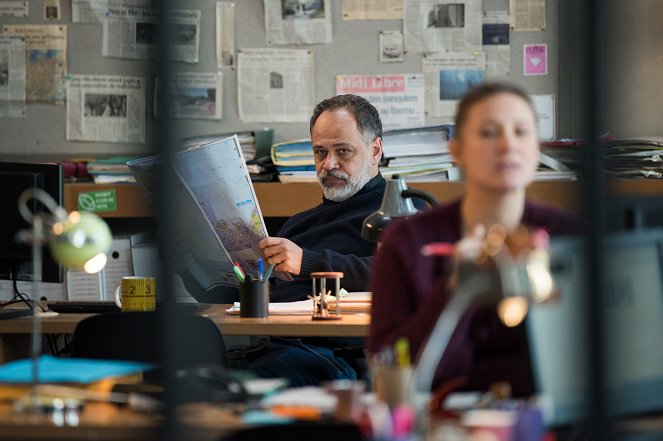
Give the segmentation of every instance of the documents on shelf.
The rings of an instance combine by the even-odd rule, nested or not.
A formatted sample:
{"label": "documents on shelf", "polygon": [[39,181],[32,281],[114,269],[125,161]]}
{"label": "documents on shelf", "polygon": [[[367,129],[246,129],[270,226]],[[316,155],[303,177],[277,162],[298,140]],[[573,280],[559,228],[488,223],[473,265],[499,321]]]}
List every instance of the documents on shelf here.
{"label": "documents on shelf", "polygon": [[[258,242],[268,235],[237,136],[194,147],[173,155],[172,165],[178,178],[175,193],[170,197],[176,205],[178,232],[178,257],[188,271],[203,287],[208,289],[216,285],[239,286],[233,270],[233,262],[237,262],[248,274],[258,277]],[[155,184],[155,173],[160,157],[153,156],[128,163],[148,201],[154,205]],[[275,276],[289,279],[288,275],[274,272]]]}

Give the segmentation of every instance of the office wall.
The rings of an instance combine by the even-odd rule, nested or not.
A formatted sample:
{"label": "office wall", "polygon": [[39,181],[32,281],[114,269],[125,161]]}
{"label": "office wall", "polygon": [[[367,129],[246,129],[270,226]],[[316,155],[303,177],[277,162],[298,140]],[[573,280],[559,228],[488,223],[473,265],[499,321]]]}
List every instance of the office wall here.
{"label": "office wall", "polygon": [[620,138],[648,136],[663,136],[663,56],[663,2],[659,0],[638,0],[626,2],[619,0],[607,0],[601,3],[596,30],[599,44],[597,54],[598,72],[593,72],[596,76],[588,75],[587,59],[592,55],[587,52],[587,17],[583,17],[583,3],[576,0],[560,0],[560,126],[562,135],[570,137],[586,137],[586,102],[588,88],[597,91],[600,101],[600,133],[607,133]]}
{"label": "office wall", "polygon": [[[153,82],[147,62],[101,57],[101,24],[71,23],[70,1],[62,1],[62,19],[58,23],[68,25],[68,73],[73,74],[133,75],[146,77],[146,143],[141,145],[93,142],[73,142],[65,140],[65,106],[29,104],[27,118],[0,118],[0,154],[3,158],[36,154],[51,157],[96,156],[112,154],[149,152],[153,138],[154,123],[152,106]],[[314,52],[316,96],[317,102],[335,93],[335,76],[344,74],[415,73],[422,71],[422,54],[407,53],[403,63],[380,63],[378,56],[378,31],[402,29],[402,21],[341,21],[341,0],[329,1],[333,19],[333,43],[326,45],[305,45]],[[559,86],[558,59],[559,11],[557,0],[548,0],[547,5],[547,28],[545,32],[522,32],[512,33],[511,73],[508,79],[520,84],[531,93],[557,94]],[[224,68],[223,117],[221,121],[189,120],[178,126],[182,137],[247,130],[268,126],[275,128],[275,141],[308,136],[308,124],[304,122],[291,124],[245,124],[239,118],[237,108],[236,69]],[[211,72],[216,70],[215,47],[215,2],[210,0],[179,1],[182,8],[202,10],[200,54],[200,62],[196,64],[178,63],[177,70]],[[236,41],[239,49],[267,47],[264,29],[263,6],[262,0],[236,0]],[[522,47],[523,43],[547,43],[549,50],[549,74],[545,76],[522,76]],[[29,0],[30,14],[26,19],[1,18],[0,23],[46,23],[42,18],[42,0]],[[428,124],[444,122],[429,117]],[[505,2],[496,0],[483,0],[488,4]]]}

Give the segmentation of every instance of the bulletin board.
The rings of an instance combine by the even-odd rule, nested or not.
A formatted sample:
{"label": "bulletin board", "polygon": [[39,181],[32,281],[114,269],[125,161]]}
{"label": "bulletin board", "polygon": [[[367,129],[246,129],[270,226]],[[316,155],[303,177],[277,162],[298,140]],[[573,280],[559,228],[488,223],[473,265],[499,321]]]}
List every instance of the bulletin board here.
{"label": "bulletin board", "polygon": [[[43,0],[26,0],[29,4],[29,16],[24,18],[0,17],[1,24],[59,24],[67,26],[67,74],[94,75],[131,75],[145,78],[145,142],[111,143],[110,142],[66,141],[66,105],[28,104],[26,118],[0,118],[0,155],[4,159],[27,156],[60,159],[150,152],[154,138],[155,121],[153,111],[154,76],[151,72],[149,62],[102,56],[102,28],[100,24],[71,23],[71,1],[61,1],[61,19],[48,21],[44,17]],[[336,94],[336,75],[407,74],[420,73],[422,69],[422,53],[405,53],[402,62],[380,63],[379,32],[402,30],[403,20],[343,20],[341,0],[326,1],[327,12],[332,13],[332,40],[331,44],[267,45],[265,29],[264,5],[262,0],[235,0],[236,21],[235,37],[238,50],[253,48],[298,48],[313,51],[315,103]],[[547,0],[546,5],[546,29],[539,32],[511,32],[511,67],[509,76],[503,79],[519,84],[529,93],[558,95],[559,89],[559,36],[560,14],[557,0]],[[223,79],[222,120],[190,119],[179,125],[181,138],[259,129],[265,127],[274,128],[274,142],[309,137],[307,121],[292,123],[274,122],[246,123],[239,118],[236,67],[223,66]],[[177,70],[192,72],[216,72],[216,2],[208,0],[192,0],[175,3],[179,7],[201,11],[199,63],[178,63]],[[524,76],[523,71],[523,48],[524,44],[546,44],[548,72],[544,75]],[[426,125],[449,122],[438,118],[426,116]],[[504,3],[506,0],[484,0],[484,8]]]}

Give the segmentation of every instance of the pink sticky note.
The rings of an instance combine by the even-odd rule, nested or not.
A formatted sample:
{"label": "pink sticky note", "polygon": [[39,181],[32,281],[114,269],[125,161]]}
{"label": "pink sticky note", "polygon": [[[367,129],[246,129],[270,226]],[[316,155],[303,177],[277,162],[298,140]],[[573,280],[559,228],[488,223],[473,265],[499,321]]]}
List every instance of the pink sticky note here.
{"label": "pink sticky note", "polygon": [[547,75],[548,71],[547,58],[547,44],[524,44],[524,75]]}

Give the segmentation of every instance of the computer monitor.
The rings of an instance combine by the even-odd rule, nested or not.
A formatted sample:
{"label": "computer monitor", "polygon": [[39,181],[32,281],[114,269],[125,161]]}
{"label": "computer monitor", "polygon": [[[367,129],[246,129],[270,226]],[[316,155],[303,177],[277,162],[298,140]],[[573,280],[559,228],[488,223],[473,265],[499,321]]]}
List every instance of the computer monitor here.
{"label": "computer monitor", "polygon": [[[45,191],[52,197],[58,205],[62,205],[64,196],[64,175],[63,168],[60,164],[50,163],[26,163],[0,162],[0,279],[26,281],[34,280],[33,258],[31,245],[23,243],[17,240],[17,233],[21,230],[32,228],[19,213],[18,204],[18,198],[23,191],[28,188],[37,188]],[[42,255],[42,282],[48,282],[59,283],[63,282],[63,268],[53,260],[48,247],[44,247]],[[44,206],[33,199],[28,203],[33,213],[41,212],[46,210]]]}
{"label": "computer monitor", "polygon": [[604,369],[606,410],[609,416],[615,417],[642,414],[663,410],[663,346],[658,342],[663,331],[663,229],[616,233],[606,236],[605,248],[604,287],[598,306],[589,304],[586,288],[587,274],[583,251],[583,238],[553,238],[551,244],[551,263],[556,281],[561,291],[559,301],[533,306],[526,319],[532,365],[536,386],[542,398],[545,420],[549,426],[564,426],[579,421],[588,415],[589,404],[589,357],[593,354],[588,335],[588,313],[603,314],[602,350],[605,357],[601,362]]}

